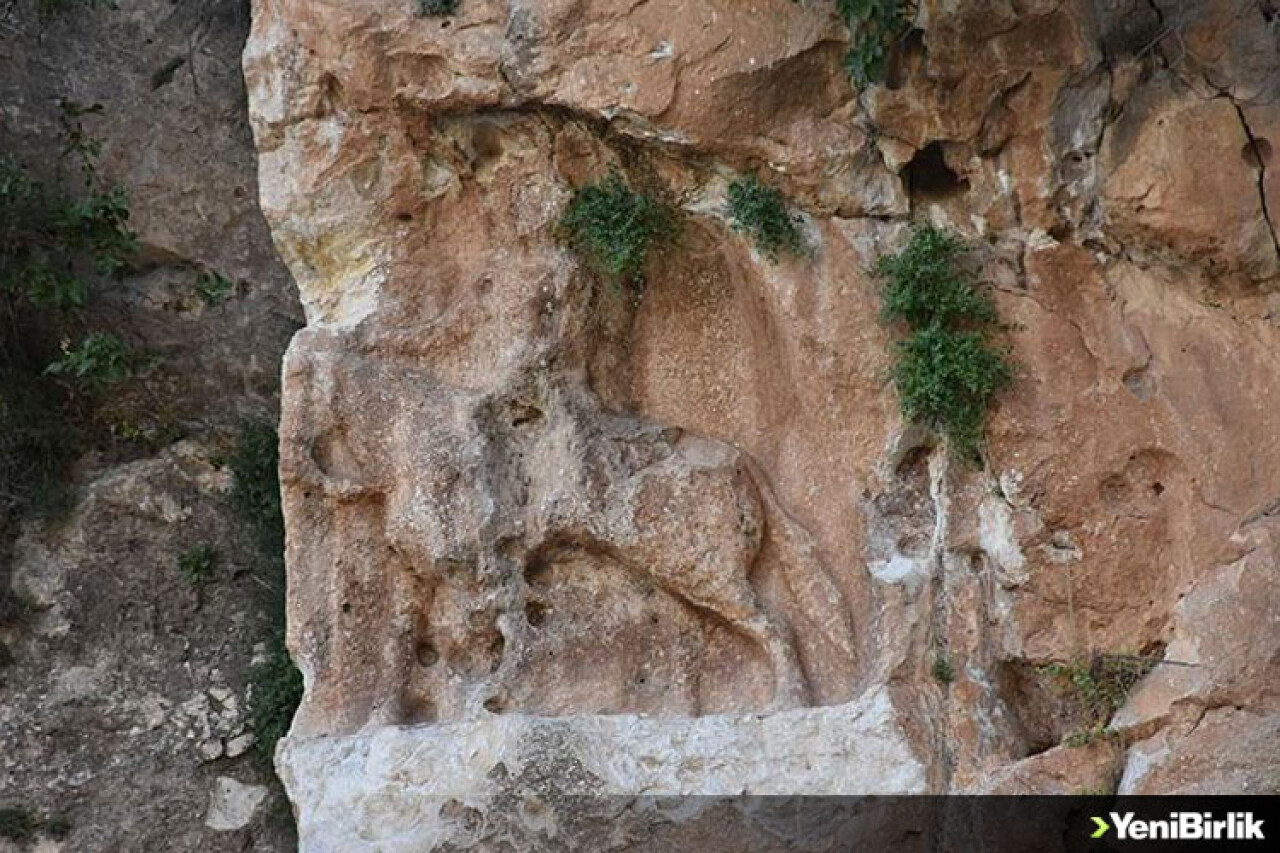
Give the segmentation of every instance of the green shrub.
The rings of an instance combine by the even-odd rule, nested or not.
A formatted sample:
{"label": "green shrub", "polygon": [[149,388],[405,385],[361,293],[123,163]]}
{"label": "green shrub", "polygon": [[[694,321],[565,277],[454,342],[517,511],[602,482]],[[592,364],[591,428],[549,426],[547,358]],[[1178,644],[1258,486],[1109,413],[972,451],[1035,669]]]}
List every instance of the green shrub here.
{"label": "green shrub", "polygon": [[950,326],[957,323],[993,324],[997,318],[995,307],[988,293],[975,282],[972,275],[960,265],[965,251],[965,245],[954,236],[935,228],[926,226],[915,229],[906,247],[896,254],[882,256],[877,262],[876,273],[884,283],[881,295],[881,318],[887,322],[905,321],[911,328],[923,328],[934,323]]}
{"label": "green shrub", "polygon": [[29,809],[21,807],[2,807],[0,811],[0,837],[16,844],[22,844],[34,839],[40,828],[40,821],[37,815]]}
{"label": "green shrub", "polygon": [[1007,357],[1002,351],[992,348],[985,333],[980,331],[956,331],[935,323],[913,333],[897,345],[897,360],[893,374],[904,414],[908,419],[928,426],[946,438],[958,454],[972,458],[979,454],[986,410],[994,394],[1010,382],[1012,375]]}
{"label": "green shrub", "polygon": [[804,254],[806,246],[795,218],[789,213],[783,196],[779,191],[762,183],[753,175],[733,181],[728,190],[729,213],[734,229],[748,234],[761,253],[771,261],[777,261],[781,252],[797,255]]}
{"label": "green shrub", "polygon": [[972,460],[979,459],[986,410],[997,392],[1011,382],[1013,369],[1006,350],[993,345],[991,333],[999,321],[989,296],[959,264],[963,244],[931,227],[916,228],[907,247],[895,255],[883,256],[876,265],[876,275],[883,281],[881,317],[887,322],[902,322],[909,331],[907,338],[897,343],[893,377],[905,418],[929,427],[945,438],[954,453]]}
{"label": "green shrub", "polygon": [[42,829],[45,834],[55,840],[63,840],[70,834],[72,827],[71,820],[64,815],[55,815],[46,819],[43,823]]}
{"label": "green shrub", "polygon": [[435,17],[450,16],[456,14],[458,8],[460,4],[460,0],[419,0],[419,13],[424,16]]}
{"label": "green shrub", "polygon": [[[46,511],[58,508],[67,494],[62,482],[68,463],[77,456],[87,435],[88,412],[76,391],[97,390],[141,367],[141,360],[128,353],[117,336],[106,333],[84,337],[79,312],[90,300],[93,284],[124,271],[138,249],[137,237],[128,229],[128,200],[123,192],[103,181],[95,168],[101,145],[84,130],[83,118],[101,112],[100,105],[86,107],[62,100],[60,158],[53,158],[40,179],[14,156],[0,153],[0,311],[8,320],[0,326],[0,517],[31,510]],[[76,381],[69,383],[53,378],[59,375]]]}
{"label": "green shrub", "polygon": [[931,670],[933,677],[939,682],[943,684],[950,684],[955,681],[956,674],[954,666],[948,656],[940,653],[935,658]]}
{"label": "green shrub", "polygon": [[845,66],[853,81],[860,89],[883,79],[892,43],[907,29],[910,20],[906,17],[904,0],[837,0],[837,9],[849,28],[851,36],[851,47],[846,57]]}
{"label": "green shrub", "polygon": [[83,306],[92,279],[118,275],[126,269],[138,250],[137,236],[128,228],[129,202],[124,190],[104,183],[95,166],[102,145],[85,131],[82,118],[103,112],[100,105],[83,106],[65,99],[61,103],[62,148],[65,157],[76,165],[82,189],[75,195],[62,186],[47,186],[33,177],[13,156],[0,156],[0,290],[10,302],[24,301],[36,306],[66,310]]}
{"label": "green shrub", "polygon": [[1069,698],[1089,721],[1085,731],[1103,728],[1124,703],[1135,686],[1159,662],[1154,659],[1128,655],[1096,654],[1087,659],[1045,665],[1040,669],[1055,682],[1060,692]]}
{"label": "green shrub", "polygon": [[77,344],[64,349],[63,354],[44,369],[47,374],[70,378],[85,389],[96,392],[134,377],[151,363],[151,359],[128,346],[118,335],[110,332],[96,332],[89,335]]}
{"label": "green shrub", "polygon": [[228,462],[233,478],[231,502],[233,508],[249,528],[258,547],[270,558],[281,559],[284,548],[284,529],[278,473],[278,437],[274,427],[264,422],[248,422],[242,424]]}
{"label": "green shrub", "polygon": [[1073,748],[1080,748],[1102,740],[1115,737],[1116,733],[1109,730],[1105,723],[1095,723],[1069,732],[1062,740],[1063,745]]}
{"label": "green shrub", "polygon": [[65,816],[57,815],[42,820],[36,812],[26,807],[0,807],[0,837],[17,845],[25,845],[34,840],[38,835],[43,834],[55,840],[64,840],[71,830],[71,823]]}
{"label": "green shrub", "polygon": [[271,765],[278,740],[286,735],[303,693],[303,678],[290,658],[282,638],[278,636],[269,643],[267,659],[254,666],[251,676],[251,720],[256,739],[255,746],[256,754],[267,766]]}
{"label": "green shrub", "polygon": [[207,307],[215,307],[222,304],[228,300],[234,292],[235,287],[233,283],[219,272],[204,271],[198,275],[196,281],[196,292]]}
{"label": "green shrub", "polygon": [[674,236],[676,225],[673,211],[661,201],[631,190],[616,173],[600,182],[583,187],[576,191],[558,226],[559,234],[596,274],[615,285],[636,283],[640,280],[648,253],[659,243]]}
{"label": "green shrub", "polygon": [[208,544],[203,544],[186,551],[179,555],[177,566],[179,572],[187,582],[193,585],[201,584],[211,577],[220,559],[220,554],[216,548]]}
{"label": "green shrub", "polygon": [[284,528],[278,473],[278,436],[274,427],[264,422],[250,422],[242,425],[228,461],[233,476],[232,507],[248,526],[264,558],[264,585],[269,592],[268,605],[273,623],[273,631],[265,660],[255,665],[250,675],[251,690],[250,713],[256,738],[256,754],[267,766],[271,765],[277,741],[286,734],[303,693],[303,679],[289,656],[284,640],[285,613]]}
{"label": "green shrub", "polygon": [[1125,702],[1136,685],[1159,661],[1155,659],[1129,655],[1103,654],[1098,653],[1087,659],[1047,664],[1039,670],[1053,682],[1059,694],[1069,701],[1077,718],[1084,721],[1082,725],[1066,735],[1063,740],[1065,746],[1080,747],[1114,735],[1107,727],[1115,713]]}

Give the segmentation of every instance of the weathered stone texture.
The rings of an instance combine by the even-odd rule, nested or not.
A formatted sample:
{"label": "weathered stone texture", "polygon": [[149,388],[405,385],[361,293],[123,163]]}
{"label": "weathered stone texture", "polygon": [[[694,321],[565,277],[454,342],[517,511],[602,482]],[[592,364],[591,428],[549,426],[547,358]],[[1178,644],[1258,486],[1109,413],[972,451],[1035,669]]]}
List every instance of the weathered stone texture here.
{"label": "weathered stone texture", "polygon": [[[917,32],[900,44],[886,85],[858,94],[840,76],[843,31],[825,3],[464,1],[457,17],[418,17],[409,3],[258,2],[245,64],[262,172],[262,206],[299,285],[309,321],[286,357],[282,438],[291,585],[291,643],[307,676],[308,694],[281,761],[313,850],[362,831],[380,839],[376,811],[340,812],[395,791],[400,767],[436,792],[425,750],[457,748],[481,814],[524,783],[487,781],[497,755],[468,745],[510,731],[618,732],[618,756],[637,748],[620,719],[674,732],[739,726],[724,760],[747,763],[769,753],[742,713],[813,723],[879,697],[891,706],[876,737],[900,737],[922,776],[885,775],[846,752],[850,790],[1071,791],[1143,777],[1144,790],[1184,790],[1201,741],[1171,728],[1233,702],[1247,710],[1231,719],[1259,742],[1277,708],[1271,669],[1280,638],[1263,596],[1214,591],[1275,585],[1274,512],[1280,469],[1275,191],[1277,32],[1260,4],[1061,3],[920,3]],[[900,244],[910,220],[929,220],[965,234],[996,293],[1020,373],[990,421],[986,468],[966,468],[902,421],[888,380],[893,333],[878,323],[874,258]],[[682,236],[649,264],[642,296],[597,283],[556,241],[553,224],[574,188],[613,169],[663,193],[683,211]],[[1166,656],[1115,721],[1120,743],[1077,752],[1058,746],[1067,718],[1032,696],[1038,665],[1098,653]],[[770,264],[725,223],[725,185],[736,172],[762,171],[799,207],[813,256]],[[421,838],[456,839],[446,817],[423,806]],[[1256,637],[1233,645],[1229,625],[1256,606]],[[769,788],[808,787],[806,772],[779,766]],[[939,653],[955,663],[956,681],[942,686],[929,673]],[[1275,749],[1254,750],[1251,781],[1277,764]],[[653,761],[673,774],[693,737]],[[1125,739],[1167,737],[1167,749],[1132,748]],[[1238,775],[1196,788],[1232,790]]]}
{"label": "weathered stone texture", "polygon": [[[126,191],[142,251],[127,275],[94,288],[85,327],[117,331],[131,344],[160,358],[138,410],[186,439],[162,448],[105,441],[95,444],[73,465],[73,506],[64,516],[0,526],[0,804],[69,822],[66,837],[38,839],[40,851],[175,851],[288,850],[293,844],[284,799],[270,775],[250,754],[248,670],[273,630],[258,569],[261,560],[226,505],[231,478],[221,463],[230,447],[225,429],[245,417],[273,418],[278,403],[280,355],[302,318],[292,281],[276,254],[257,203],[256,164],[238,58],[250,23],[244,0],[122,0],[112,4],[58,3],[63,13],[39,21],[33,0],[0,3],[0,148],[30,165],[41,179],[69,166],[58,158],[58,98],[104,107],[83,121],[87,132],[102,144],[98,167],[105,181]],[[215,578],[199,589],[184,581],[176,565],[181,554],[203,545],[221,554]],[[239,799],[234,820],[209,820],[220,778],[245,784],[253,796]],[[235,288],[226,303],[208,307],[196,292],[197,277],[205,272],[222,274]],[[0,838],[0,850],[18,849]]]}

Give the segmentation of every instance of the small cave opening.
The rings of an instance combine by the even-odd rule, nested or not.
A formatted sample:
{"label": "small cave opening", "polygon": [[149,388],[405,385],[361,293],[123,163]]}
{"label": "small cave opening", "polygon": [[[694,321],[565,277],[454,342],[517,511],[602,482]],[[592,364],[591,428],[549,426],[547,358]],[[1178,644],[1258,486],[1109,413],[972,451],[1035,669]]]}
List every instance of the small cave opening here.
{"label": "small cave opening", "polygon": [[427,641],[423,641],[418,643],[415,649],[415,656],[419,664],[424,667],[431,667],[438,663],[440,658],[439,652],[431,642]]}
{"label": "small cave opening", "polygon": [[541,627],[546,621],[548,612],[548,608],[546,604],[538,601],[529,601],[526,605],[525,610],[527,623],[534,628]]}
{"label": "small cave opening", "polygon": [[941,201],[966,193],[969,188],[968,180],[957,174],[946,162],[941,141],[934,141],[919,150],[908,164],[903,168],[902,175],[909,194],[912,198],[927,201]]}
{"label": "small cave opening", "polygon": [[1269,140],[1263,137],[1254,137],[1244,144],[1241,151],[1241,157],[1246,164],[1256,170],[1262,170],[1267,168],[1273,156],[1273,149]]}
{"label": "small cave opening", "polygon": [[492,639],[488,648],[488,653],[491,659],[490,666],[490,673],[497,672],[500,668],[505,655],[506,639],[499,631]]}

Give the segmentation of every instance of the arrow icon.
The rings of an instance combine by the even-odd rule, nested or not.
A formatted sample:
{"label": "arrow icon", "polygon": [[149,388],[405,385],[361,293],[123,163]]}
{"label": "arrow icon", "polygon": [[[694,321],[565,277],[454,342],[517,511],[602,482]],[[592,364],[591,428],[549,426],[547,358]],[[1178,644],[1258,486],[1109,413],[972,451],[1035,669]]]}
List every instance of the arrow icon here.
{"label": "arrow icon", "polygon": [[1110,828],[1109,824],[1101,818],[1094,816],[1092,819],[1098,828],[1093,833],[1090,838],[1095,839],[1099,838],[1105,834]]}

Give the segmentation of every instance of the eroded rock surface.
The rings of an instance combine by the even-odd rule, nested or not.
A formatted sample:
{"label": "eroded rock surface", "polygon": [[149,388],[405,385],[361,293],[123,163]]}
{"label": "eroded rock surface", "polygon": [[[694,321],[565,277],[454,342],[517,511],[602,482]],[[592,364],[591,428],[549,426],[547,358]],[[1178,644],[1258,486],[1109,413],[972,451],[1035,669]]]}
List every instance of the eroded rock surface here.
{"label": "eroded rock surface", "polygon": [[[158,360],[145,394],[135,388],[137,421],[165,427],[134,442],[123,436],[134,423],[101,418],[120,439],[95,441],[73,467],[66,512],[49,517],[0,520],[0,808],[39,819],[44,826],[30,843],[0,838],[0,851],[286,851],[294,846],[285,797],[252,753],[249,671],[273,634],[258,555],[227,505],[229,430],[242,418],[275,418],[280,355],[302,317],[290,276],[276,255],[257,203],[256,164],[238,59],[249,27],[248,4],[239,0],[121,0],[117,3],[17,2],[0,4],[0,147],[45,179],[60,168],[77,181],[75,167],[60,158],[59,98],[103,107],[84,119],[84,130],[102,146],[98,166],[103,181],[126,192],[141,251],[125,274],[97,285],[83,318],[86,329],[109,329]],[[252,810],[206,825],[221,778],[262,793]],[[203,586],[185,581],[177,565],[183,554],[203,546],[217,553],[217,567]],[[201,273],[223,275],[231,289],[222,304],[208,305],[196,291]],[[51,440],[64,441],[61,424],[49,423]],[[121,391],[106,394],[105,410]]]}
{"label": "eroded rock surface", "polygon": [[[310,849],[353,849],[337,839],[389,839],[368,802],[396,796],[397,767],[438,788],[415,749],[459,748],[470,809],[496,814],[495,751],[468,744],[550,726],[576,736],[609,728],[627,755],[627,719],[684,736],[653,762],[675,769],[705,727],[741,726],[728,751],[745,763],[768,753],[742,713],[812,721],[887,701],[879,737],[903,738],[905,775],[880,775],[847,749],[848,790],[1061,791],[1125,785],[1152,792],[1257,787],[1280,763],[1274,746],[1252,749],[1246,771],[1190,782],[1198,751],[1234,725],[1249,743],[1265,744],[1276,710],[1274,665],[1280,635],[1257,590],[1273,587],[1280,444],[1276,145],[1280,140],[1280,31],[1266,2],[921,4],[912,34],[899,45],[885,85],[855,93],[839,68],[846,35],[826,3],[464,1],[455,17],[420,17],[412,3],[259,1],[245,64],[261,166],[263,207],[309,317],[286,357],[282,441],[291,588],[291,639],[308,691],[282,759]],[[985,467],[966,468],[901,419],[888,377],[894,333],[878,323],[874,258],[900,245],[911,221],[933,221],[966,235],[996,295],[1020,372],[990,421]],[[684,214],[680,238],[650,261],[642,294],[598,283],[556,240],[553,225],[575,187],[613,171],[670,198]],[[1161,660],[1115,720],[1118,743],[1070,750],[1071,699],[1046,693],[1042,665],[1099,654]],[[725,222],[726,182],[751,170],[783,189],[801,213],[812,256],[771,264]],[[438,843],[462,837],[440,810],[400,815]],[[1259,608],[1250,643],[1230,636],[1242,606]],[[807,788],[812,777],[782,765],[768,786]],[[949,684],[930,674],[941,655],[955,668]],[[1199,715],[1216,726],[1186,732]]]}

